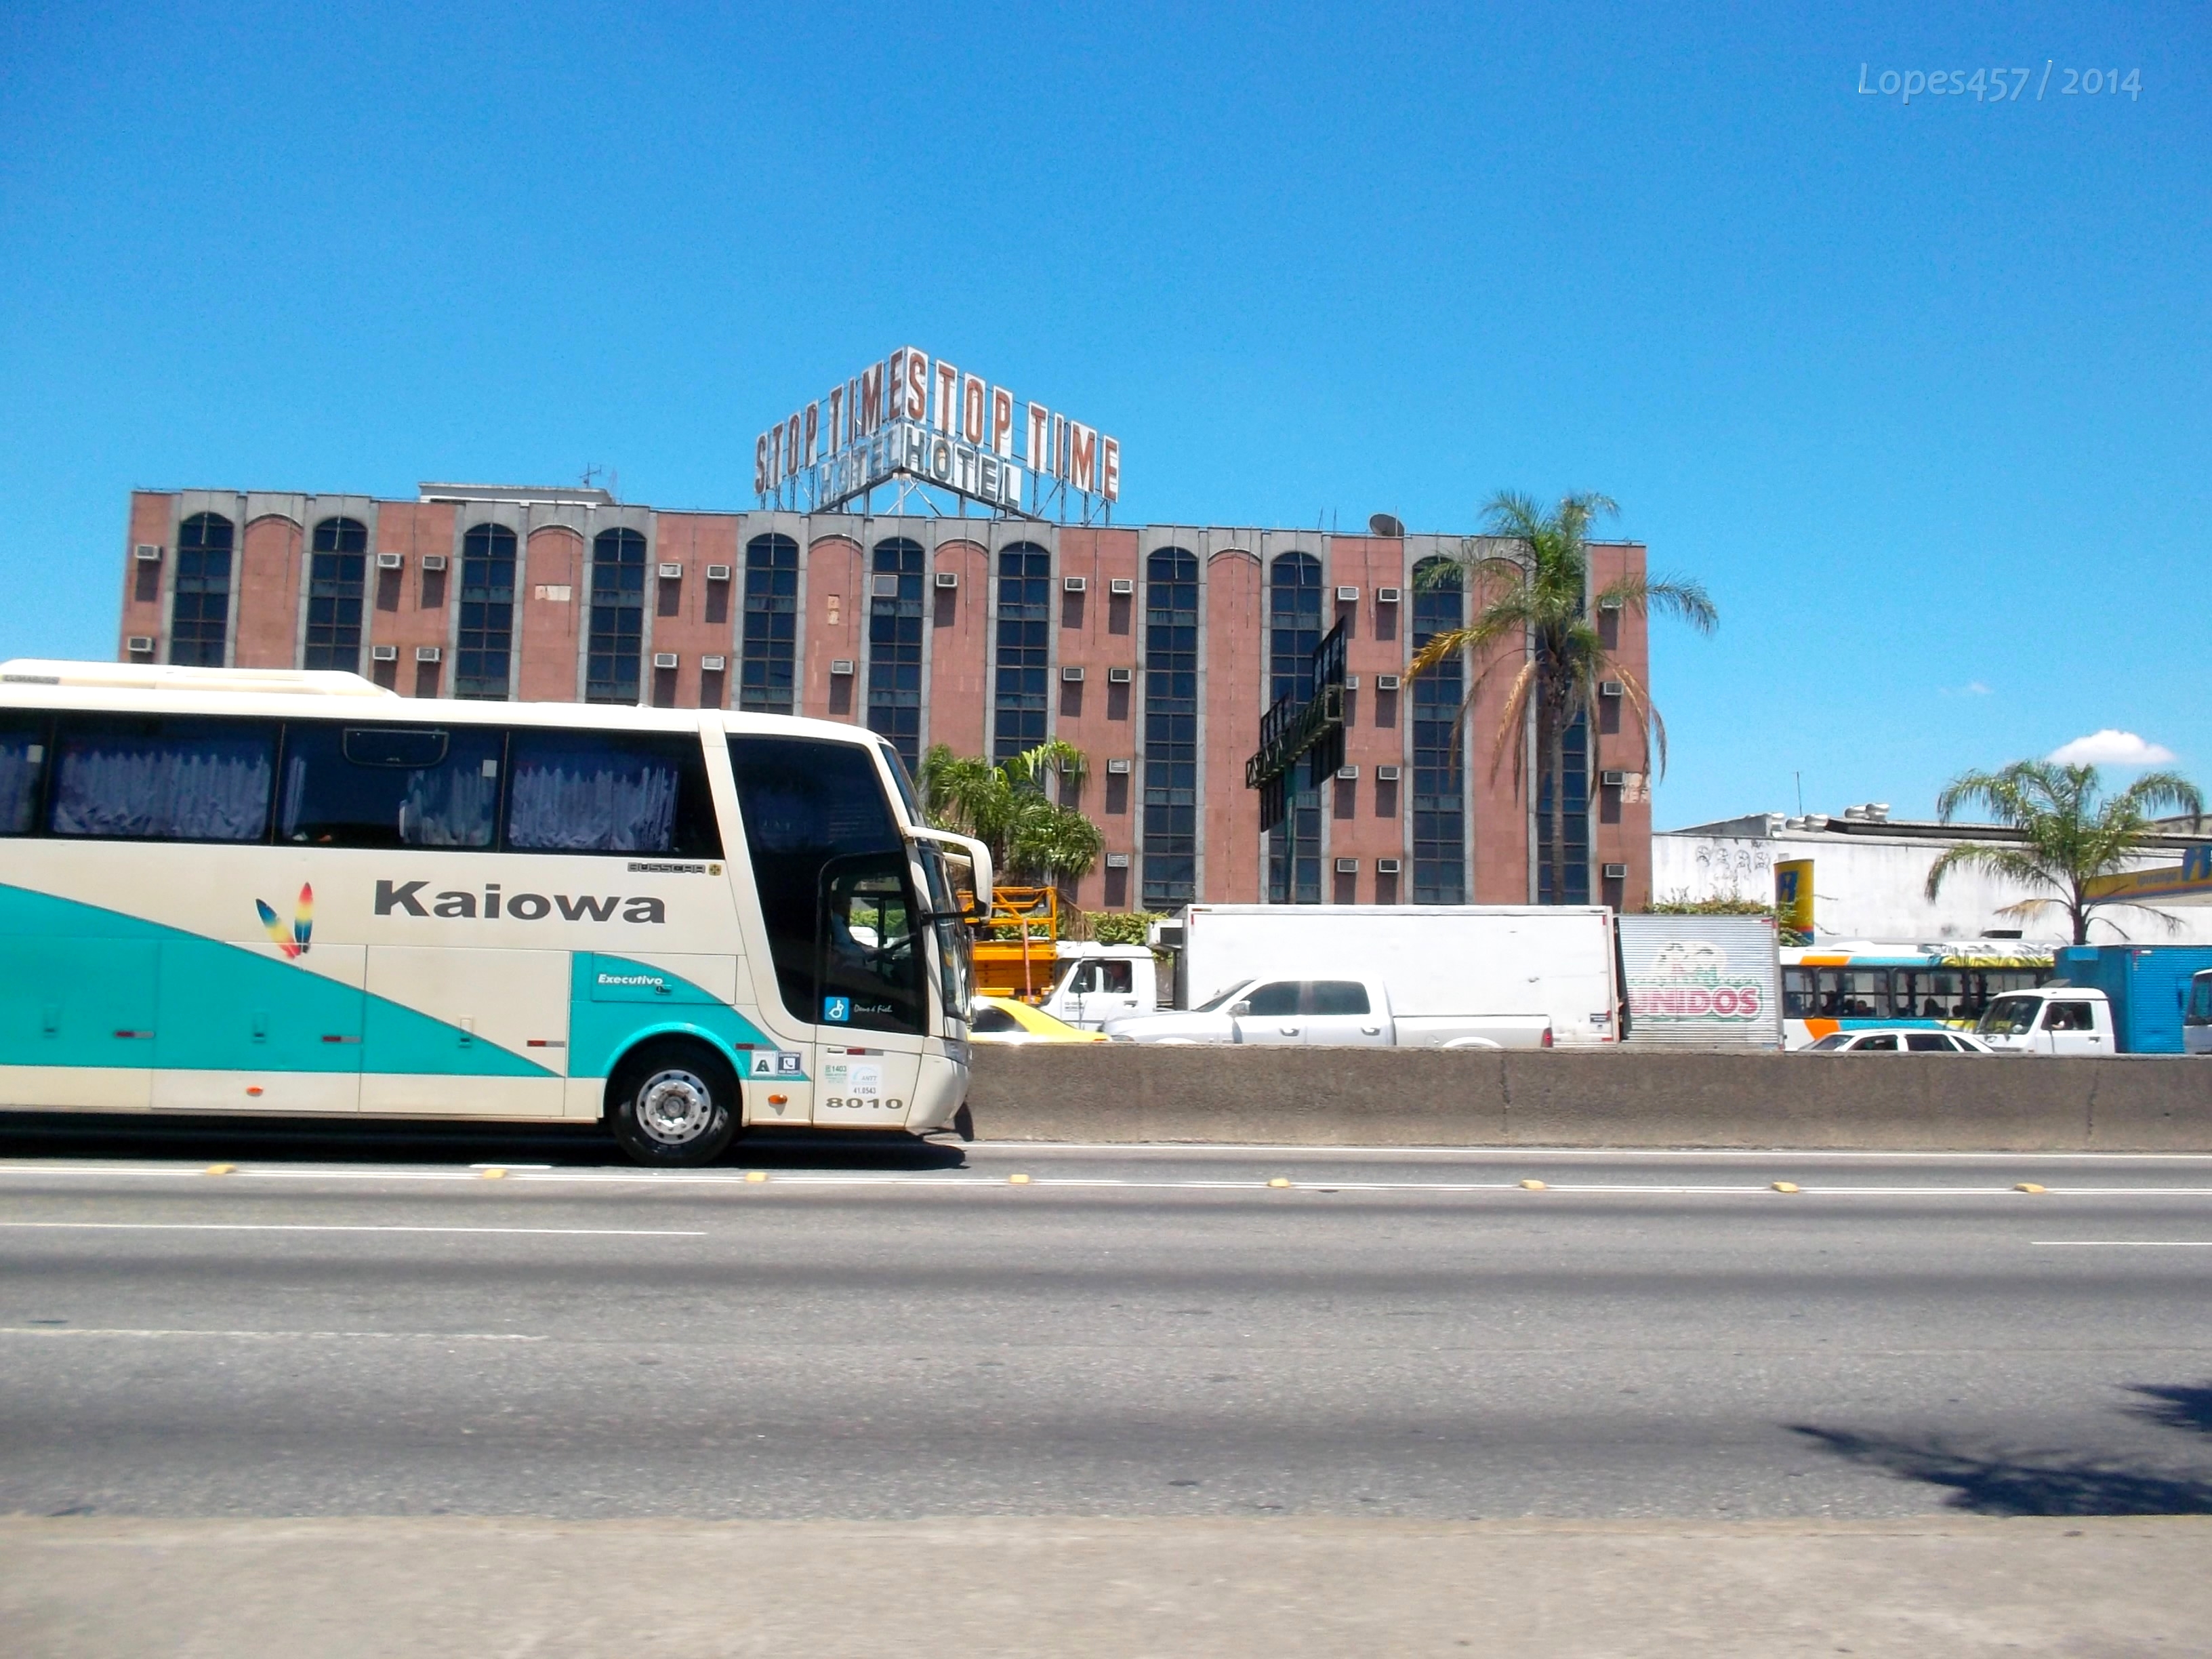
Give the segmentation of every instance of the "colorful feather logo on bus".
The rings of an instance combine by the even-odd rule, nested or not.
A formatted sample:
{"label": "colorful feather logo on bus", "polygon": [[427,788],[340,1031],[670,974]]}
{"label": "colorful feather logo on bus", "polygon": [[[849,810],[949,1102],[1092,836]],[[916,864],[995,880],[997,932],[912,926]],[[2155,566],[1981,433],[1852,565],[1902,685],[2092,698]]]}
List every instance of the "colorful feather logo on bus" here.
{"label": "colorful feather logo on bus", "polygon": [[270,937],[288,959],[295,959],[306,953],[311,946],[313,896],[311,884],[303,884],[298,897],[294,920],[288,928],[273,908],[258,898],[255,902],[259,917]]}

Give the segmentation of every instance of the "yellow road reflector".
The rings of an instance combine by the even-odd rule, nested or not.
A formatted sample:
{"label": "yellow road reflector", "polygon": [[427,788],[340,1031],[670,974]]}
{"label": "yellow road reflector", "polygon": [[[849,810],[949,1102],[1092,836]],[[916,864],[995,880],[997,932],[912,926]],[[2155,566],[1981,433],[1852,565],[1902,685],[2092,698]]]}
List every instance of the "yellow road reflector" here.
{"label": "yellow road reflector", "polygon": [[767,1182],[769,1178],[767,1171],[760,1170],[749,1170],[744,1176],[744,1181],[749,1183],[760,1183]]}
{"label": "yellow road reflector", "polygon": [[1287,1177],[1277,1176],[1270,1179],[1267,1184],[1270,1188],[1285,1188],[1290,1187],[1292,1183]]}
{"label": "yellow road reflector", "polygon": [[2016,1192],[2029,1194],[2043,1194],[2048,1190],[2043,1184],[2029,1182],[2016,1183],[2014,1188]]}
{"label": "yellow road reflector", "polygon": [[1030,1184],[1031,1177],[1024,1173],[1017,1173],[1008,1176],[1008,1184]]}
{"label": "yellow road reflector", "polygon": [[227,1176],[236,1172],[238,1167],[235,1164],[218,1163],[207,1166],[205,1173],[211,1176]]}
{"label": "yellow road reflector", "polygon": [[1771,1189],[1777,1193],[1792,1194],[1799,1193],[1801,1189],[1797,1183],[1785,1181],[1778,1181],[1771,1183]]}
{"label": "yellow road reflector", "polygon": [[1522,1189],[1534,1192],[1547,1191],[1547,1183],[1540,1179],[1528,1178],[1521,1181],[1518,1184]]}
{"label": "yellow road reflector", "polygon": [[480,1179],[493,1180],[503,1179],[508,1172],[503,1166],[489,1166],[480,1170]]}

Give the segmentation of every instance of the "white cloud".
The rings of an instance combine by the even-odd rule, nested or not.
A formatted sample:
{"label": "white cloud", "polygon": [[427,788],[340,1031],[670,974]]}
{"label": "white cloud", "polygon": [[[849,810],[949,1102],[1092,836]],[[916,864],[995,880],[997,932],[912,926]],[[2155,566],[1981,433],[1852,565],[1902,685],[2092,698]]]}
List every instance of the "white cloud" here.
{"label": "white cloud", "polygon": [[1976,680],[1967,683],[1961,690],[1965,694],[1973,696],[1991,696],[1991,688],[1984,683]]}
{"label": "white cloud", "polygon": [[2053,763],[2142,767],[2170,762],[2175,758],[2173,752],[2131,732],[2106,728],[2071,741],[2053,750],[2047,758]]}

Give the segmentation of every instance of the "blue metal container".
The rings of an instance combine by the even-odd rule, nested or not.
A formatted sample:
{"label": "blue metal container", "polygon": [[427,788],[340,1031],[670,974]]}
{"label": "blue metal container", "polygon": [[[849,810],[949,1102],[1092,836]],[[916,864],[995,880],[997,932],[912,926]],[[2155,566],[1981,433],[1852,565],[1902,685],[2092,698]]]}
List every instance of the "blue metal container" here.
{"label": "blue metal container", "polygon": [[2183,1054],[2182,1013],[2193,974],[2212,967],[2212,945],[2116,945],[2061,947],[2055,954],[2055,976],[2067,983],[2101,990],[2112,1004],[2118,1050],[2125,1054]]}

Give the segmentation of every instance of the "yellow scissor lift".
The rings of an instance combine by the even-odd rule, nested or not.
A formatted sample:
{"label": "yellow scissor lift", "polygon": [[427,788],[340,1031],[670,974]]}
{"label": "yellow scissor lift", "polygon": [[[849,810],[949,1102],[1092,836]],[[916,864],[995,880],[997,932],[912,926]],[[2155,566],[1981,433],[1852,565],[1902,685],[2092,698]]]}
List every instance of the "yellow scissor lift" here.
{"label": "yellow scissor lift", "polygon": [[1054,984],[1058,958],[1059,892],[1052,887],[995,887],[988,917],[977,924],[977,935],[971,949],[978,994],[1038,1003],[1049,995]]}

